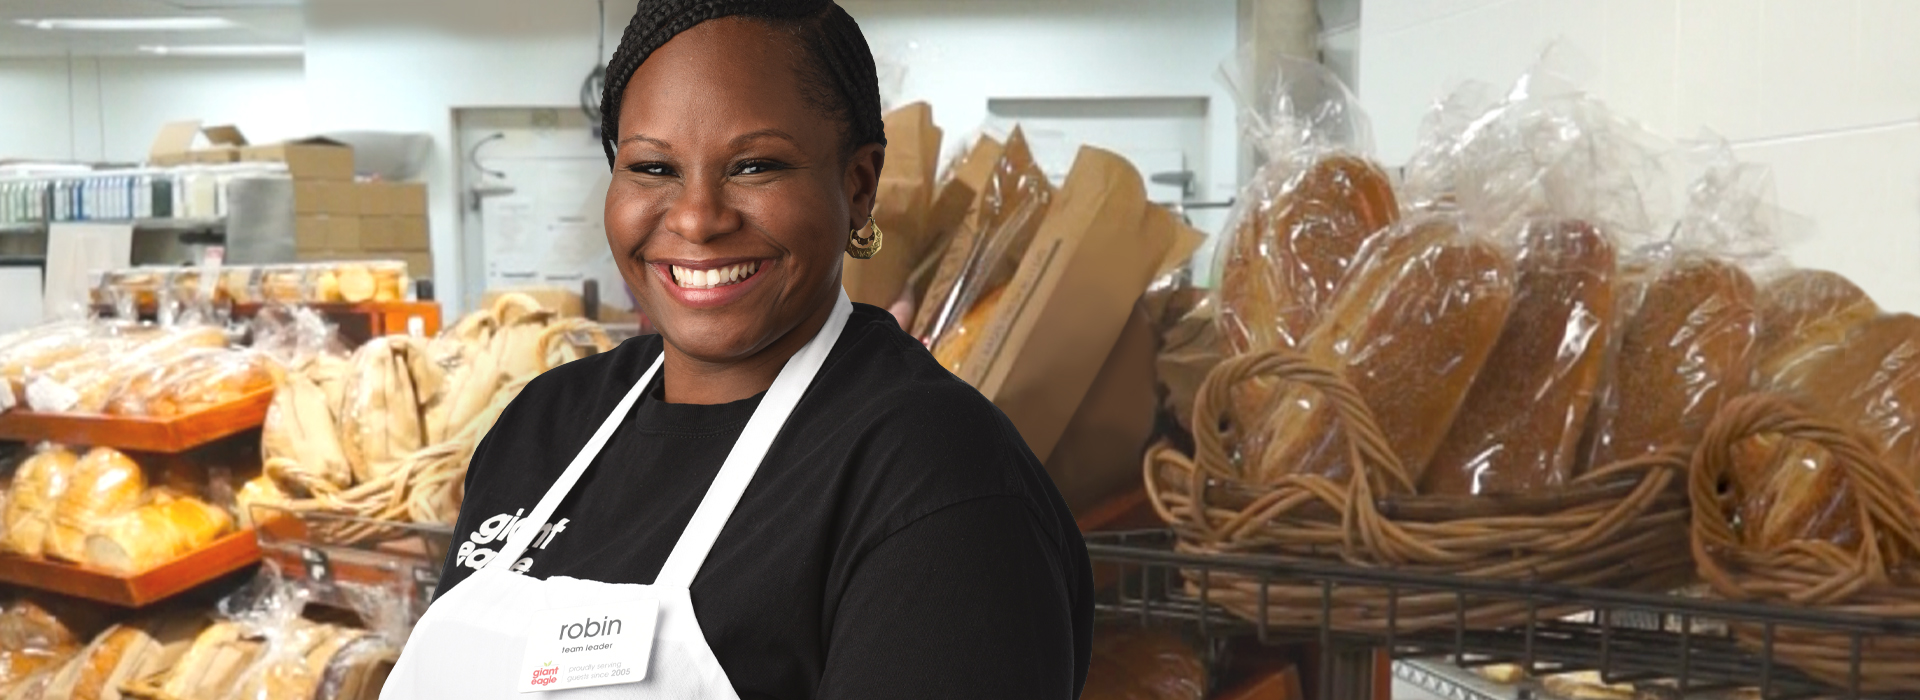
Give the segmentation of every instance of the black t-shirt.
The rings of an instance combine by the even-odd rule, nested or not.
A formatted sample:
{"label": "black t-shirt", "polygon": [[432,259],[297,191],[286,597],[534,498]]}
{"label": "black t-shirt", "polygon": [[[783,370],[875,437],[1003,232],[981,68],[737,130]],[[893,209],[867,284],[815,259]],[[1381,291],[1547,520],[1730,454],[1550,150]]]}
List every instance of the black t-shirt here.
{"label": "black t-shirt", "polygon": [[[1092,606],[1090,569],[1083,541],[1061,497],[1009,420],[978,392],[946,371],[883,310],[856,303],[846,328],[767,454],[691,586],[692,603],[706,640],[742,698],[1072,698],[1078,695],[1088,663]],[[539,579],[558,575],[614,583],[651,584],[763,395],[723,405],[667,404],[659,375],[516,566]],[[658,335],[629,339],[613,351],[563,365],[533,380],[508,407],[475,452],[440,594],[456,586],[501,548],[509,521],[529,512],[662,349]]]}

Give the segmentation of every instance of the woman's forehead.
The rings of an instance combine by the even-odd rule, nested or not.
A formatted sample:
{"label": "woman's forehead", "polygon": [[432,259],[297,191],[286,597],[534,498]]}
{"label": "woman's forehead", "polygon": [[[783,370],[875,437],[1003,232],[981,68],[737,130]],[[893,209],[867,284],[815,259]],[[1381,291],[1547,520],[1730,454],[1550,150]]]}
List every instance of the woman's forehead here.
{"label": "woman's forehead", "polygon": [[729,139],[748,132],[775,129],[805,140],[821,129],[832,130],[833,124],[805,101],[794,60],[804,60],[792,46],[793,38],[764,23],[735,17],[706,21],[675,36],[647,58],[633,74],[622,101],[618,137],[624,141],[639,133],[661,139],[665,133],[720,132]]}

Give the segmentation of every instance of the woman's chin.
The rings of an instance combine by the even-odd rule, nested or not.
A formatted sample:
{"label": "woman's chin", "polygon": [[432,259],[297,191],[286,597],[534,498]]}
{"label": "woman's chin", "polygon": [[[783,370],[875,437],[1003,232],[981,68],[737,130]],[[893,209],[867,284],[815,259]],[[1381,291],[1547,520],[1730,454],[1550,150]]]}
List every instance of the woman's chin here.
{"label": "woman's chin", "polygon": [[728,319],[679,319],[669,324],[656,324],[664,339],[682,355],[704,363],[722,363],[736,361],[751,355],[763,346],[761,334],[743,327],[748,324]]}

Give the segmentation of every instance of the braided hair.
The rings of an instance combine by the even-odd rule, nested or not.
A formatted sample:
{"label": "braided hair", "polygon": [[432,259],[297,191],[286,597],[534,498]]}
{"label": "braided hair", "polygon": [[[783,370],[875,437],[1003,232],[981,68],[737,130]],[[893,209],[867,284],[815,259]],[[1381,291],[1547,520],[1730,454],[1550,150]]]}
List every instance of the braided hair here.
{"label": "braided hair", "polygon": [[885,144],[875,63],[868,45],[855,20],[831,0],[641,0],[608,65],[602,98],[602,143],[611,169],[615,158],[621,101],[632,75],[651,54],[675,36],[706,20],[737,16],[763,22],[795,39],[804,50],[805,60],[795,67],[805,101],[832,116],[840,123],[842,157],[849,155],[858,147],[870,143]]}

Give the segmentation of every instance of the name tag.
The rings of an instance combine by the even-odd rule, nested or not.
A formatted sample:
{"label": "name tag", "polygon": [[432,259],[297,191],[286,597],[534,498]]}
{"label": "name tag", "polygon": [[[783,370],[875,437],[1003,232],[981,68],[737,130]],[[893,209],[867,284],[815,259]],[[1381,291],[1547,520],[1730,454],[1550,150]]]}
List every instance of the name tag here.
{"label": "name tag", "polygon": [[658,600],[647,599],[632,601],[543,611],[535,615],[525,635],[527,641],[518,683],[520,692],[535,692],[636,682],[645,679],[659,610]]}

